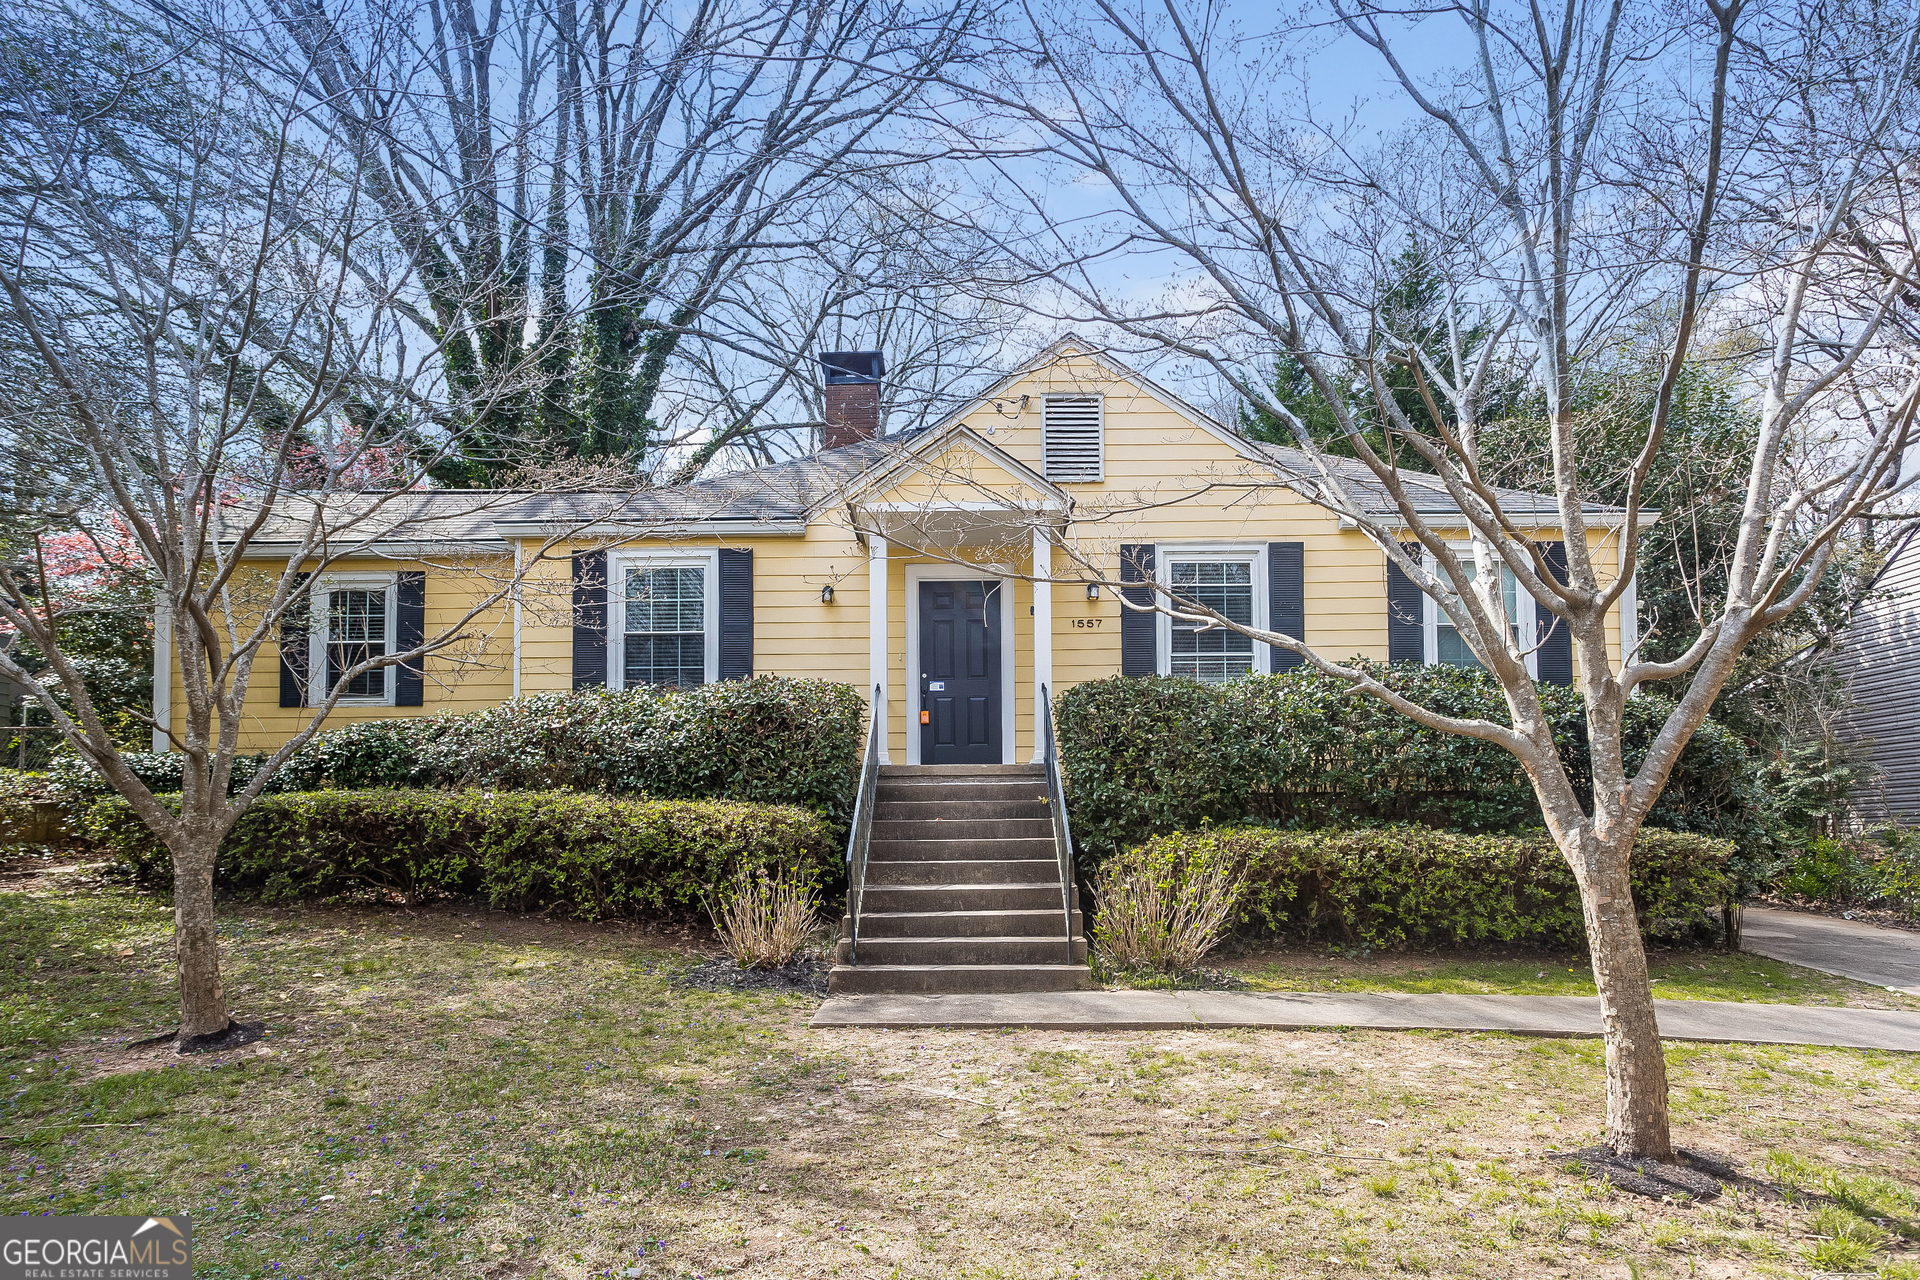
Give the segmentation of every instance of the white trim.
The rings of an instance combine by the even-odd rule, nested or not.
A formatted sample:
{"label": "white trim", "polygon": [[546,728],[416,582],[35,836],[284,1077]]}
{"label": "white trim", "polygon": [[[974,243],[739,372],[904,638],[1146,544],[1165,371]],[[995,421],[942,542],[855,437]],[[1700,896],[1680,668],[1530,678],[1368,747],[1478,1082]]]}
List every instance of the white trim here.
{"label": "white trim", "polygon": [[[1635,652],[1639,648],[1638,587],[1637,571],[1628,581],[1617,601],[1621,671],[1636,659]],[[1618,572],[1625,569],[1627,554],[1626,540],[1622,538],[1618,551]]]}
{"label": "white trim", "polygon": [[[477,551],[505,553],[510,550],[507,542],[490,539],[443,539],[437,540],[352,542],[344,541],[324,542],[312,548],[303,558],[307,560],[324,559],[334,561],[358,559],[418,560],[440,555],[470,556]],[[243,561],[270,560],[284,561],[292,554],[302,550],[302,544],[294,542],[251,542],[239,558]]]}
{"label": "white trim", "polygon": [[1033,602],[1032,617],[1033,639],[1033,725],[1034,747],[1031,763],[1041,764],[1045,762],[1045,744],[1041,736],[1046,690],[1052,684],[1053,640],[1052,541],[1048,530],[1037,528],[1032,532],[1032,554]]}
{"label": "white trim", "polygon": [[881,727],[879,738],[879,763],[890,764],[888,706],[887,692],[889,668],[888,624],[888,544],[886,539],[876,534],[868,534],[868,581],[870,648],[870,672],[867,691],[873,700],[869,715],[879,720]]}
{"label": "white trim", "polygon": [[524,567],[524,546],[517,538],[513,543],[514,565],[514,576],[512,584],[512,697],[518,700],[522,695],[522,648],[523,606],[522,591]]}
{"label": "white trim", "polygon": [[[1525,656],[1525,664],[1531,677],[1538,680],[1537,602],[1516,584],[1515,609],[1522,616],[1511,619],[1518,631],[1518,643]],[[1441,666],[1437,654],[1438,625],[1442,614],[1438,601],[1423,591],[1422,636],[1423,666]],[[1468,564],[1473,563],[1473,552],[1470,542],[1451,542],[1447,545]],[[1445,581],[1445,575],[1430,553],[1422,551],[1426,569],[1438,580]],[[1504,596],[1504,579],[1508,569],[1501,563],[1502,589]]]}
{"label": "white trim", "polygon": [[581,526],[552,521],[495,521],[492,527],[504,537],[565,538],[579,540],[606,538],[623,539],[667,539],[686,536],[719,535],[765,537],[803,537],[808,527],[804,519],[767,520],[743,518],[694,521],[662,520],[658,523],[601,521]]}
{"label": "white trim", "polygon": [[[396,652],[397,630],[397,571],[329,572],[313,576],[309,583],[310,617],[308,670],[308,706],[323,706],[331,692],[328,674],[327,648],[330,638],[330,601],[327,597],[332,591],[378,589],[385,591],[386,635],[384,657]],[[340,697],[335,706],[395,706],[398,666],[381,667],[384,692],[380,697]]]}
{"label": "white trim", "polygon": [[[896,487],[910,475],[926,475],[937,483],[942,479],[921,456],[953,440],[960,440],[1008,473],[1012,479],[1030,486],[1041,498],[1053,501],[1040,503],[1042,509],[1069,509],[1073,503],[1069,495],[1043,475],[951,416],[905,443],[898,453],[884,454],[865,471],[828,491],[812,508],[815,518],[824,510],[855,506],[865,509],[883,509],[863,501],[863,495]],[[1009,509],[1009,504],[980,501],[980,510]],[[896,504],[897,509],[921,510],[927,503]],[[939,506],[965,509],[960,503],[944,502]]]}
{"label": "white trim", "polygon": [[[1156,544],[1155,549],[1155,580],[1164,588],[1170,586],[1171,561],[1205,559],[1246,561],[1252,564],[1253,626],[1263,631],[1270,628],[1269,610],[1270,596],[1267,543],[1212,543]],[[1159,612],[1156,616],[1155,672],[1163,677],[1171,674],[1171,617]],[[1262,645],[1256,641],[1253,645],[1252,663],[1249,674],[1262,674]]]}
{"label": "white trim", "polygon": [[718,603],[718,548],[706,550],[648,550],[615,552],[608,555],[607,611],[607,689],[624,690],[625,594],[627,573],[631,570],[695,567],[703,569],[703,684],[717,681],[719,648]]}
{"label": "white trim", "polygon": [[1012,580],[987,571],[949,564],[910,564],[905,566],[904,614],[906,619],[905,690],[907,697],[907,765],[921,765],[919,722],[921,707],[921,680],[913,675],[919,656],[919,628],[918,587],[922,581],[978,581],[998,583],[1001,608],[1002,749],[1001,764],[1016,764],[1015,642]]}
{"label": "white trim", "polygon": [[173,620],[170,602],[164,597],[158,597],[155,602],[154,621],[154,648],[152,670],[152,716],[155,725],[151,735],[151,751],[158,753],[170,752],[172,745],[167,733],[171,722],[171,696],[173,645]]}

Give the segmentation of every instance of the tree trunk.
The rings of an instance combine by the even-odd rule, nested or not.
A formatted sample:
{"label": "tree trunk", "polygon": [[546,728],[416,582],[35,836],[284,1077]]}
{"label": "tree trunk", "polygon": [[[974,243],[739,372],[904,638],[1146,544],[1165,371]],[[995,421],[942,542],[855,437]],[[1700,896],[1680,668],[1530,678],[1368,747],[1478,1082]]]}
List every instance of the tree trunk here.
{"label": "tree trunk", "polygon": [[1586,927],[1603,1018],[1607,1088],[1606,1144],[1620,1156],[1669,1159],[1672,1153],[1668,1107],[1668,1084],[1641,935],[1627,871],[1630,847],[1626,852],[1602,854],[1602,866],[1583,893]]}
{"label": "tree trunk", "polygon": [[183,1046],[193,1039],[226,1031],[231,1021],[221,982],[213,894],[214,849],[195,848],[174,857],[174,887],[176,926],[176,962],[183,1012],[177,1039]]}

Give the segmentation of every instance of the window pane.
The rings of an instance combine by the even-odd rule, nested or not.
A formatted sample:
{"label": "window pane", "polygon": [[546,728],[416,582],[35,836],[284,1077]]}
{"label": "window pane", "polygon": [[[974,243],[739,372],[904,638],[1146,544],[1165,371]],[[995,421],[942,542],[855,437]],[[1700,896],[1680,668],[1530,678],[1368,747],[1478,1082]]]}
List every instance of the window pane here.
{"label": "window pane", "polygon": [[[1437,602],[1434,607],[1435,616],[1436,660],[1439,664],[1478,668],[1482,665]],[[1522,600],[1532,601],[1518,594],[1516,579],[1510,568],[1502,566],[1503,603],[1509,620],[1509,632],[1516,651],[1525,651],[1519,610]],[[1477,566],[1469,560],[1462,563],[1470,581],[1477,579]],[[1450,590],[1444,597],[1449,600],[1456,598]]]}
{"label": "window pane", "polygon": [[[387,592],[383,589],[348,589],[329,592],[328,673],[329,687],[338,682],[340,675],[360,662],[384,655],[387,651]],[[387,669],[379,668],[359,673],[342,689],[342,696],[353,698],[384,698],[386,691]]]}
{"label": "window pane", "polygon": [[[1172,620],[1170,673],[1215,683],[1250,675],[1253,664],[1253,640],[1243,634],[1223,629],[1202,630],[1199,622],[1176,618]],[[1168,568],[1174,594],[1211,609],[1228,620],[1248,626],[1253,624],[1252,564],[1244,561],[1173,561]]]}
{"label": "window pane", "polygon": [[647,685],[687,688],[703,685],[705,678],[705,641],[702,633],[680,633],[676,634],[628,634],[625,645],[624,682],[630,688]]}
{"label": "window pane", "polygon": [[1480,667],[1480,663],[1454,626],[1450,622],[1441,621],[1436,626],[1436,656],[1438,664],[1476,668]]}
{"label": "window pane", "polygon": [[628,571],[626,582],[626,632],[630,634],[704,631],[704,569],[696,567]]}
{"label": "window pane", "polygon": [[627,687],[649,686],[694,687],[705,682],[705,570],[699,566],[628,570],[625,583],[625,635],[624,682]]}

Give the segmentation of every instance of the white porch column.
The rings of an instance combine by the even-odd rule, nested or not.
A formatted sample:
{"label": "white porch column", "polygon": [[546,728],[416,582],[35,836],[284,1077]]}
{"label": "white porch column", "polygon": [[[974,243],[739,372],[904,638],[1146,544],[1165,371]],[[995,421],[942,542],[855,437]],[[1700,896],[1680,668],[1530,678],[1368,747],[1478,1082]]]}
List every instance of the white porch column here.
{"label": "white porch column", "polygon": [[1052,680],[1053,631],[1051,567],[1052,549],[1048,529],[1039,526],[1032,532],[1033,615],[1034,749],[1032,763],[1044,763],[1045,743],[1042,735],[1043,709]]}
{"label": "white porch column", "polygon": [[163,595],[156,598],[154,614],[154,647],[152,669],[152,718],[156,724],[151,735],[151,750],[157,753],[171,751],[172,744],[165,729],[170,728],[173,651],[173,620],[169,600]]}
{"label": "white porch column", "polygon": [[879,759],[882,764],[891,763],[889,750],[890,724],[888,720],[888,544],[884,538],[870,533],[868,573],[869,601],[870,655],[869,693],[873,696],[872,715],[879,718],[881,729]]}

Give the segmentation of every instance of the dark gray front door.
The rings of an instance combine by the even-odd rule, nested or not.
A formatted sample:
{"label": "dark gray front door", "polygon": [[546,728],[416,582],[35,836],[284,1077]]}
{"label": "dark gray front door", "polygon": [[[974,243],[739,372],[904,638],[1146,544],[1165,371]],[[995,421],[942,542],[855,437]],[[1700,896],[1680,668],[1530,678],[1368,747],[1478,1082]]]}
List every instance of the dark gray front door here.
{"label": "dark gray front door", "polygon": [[1001,651],[1000,584],[977,581],[922,582],[920,586],[919,665],[921,689],[921,762],[927,764],[999,764],[1002,760]]}

